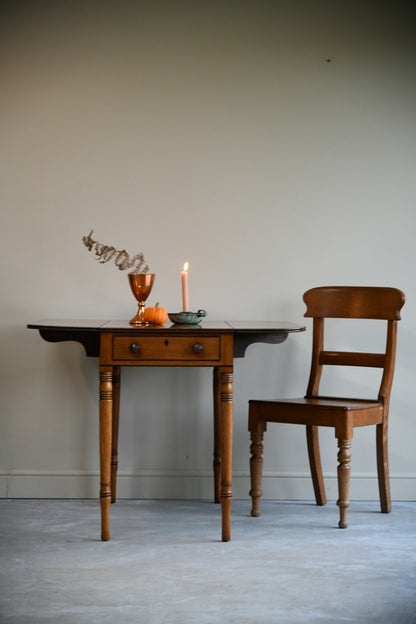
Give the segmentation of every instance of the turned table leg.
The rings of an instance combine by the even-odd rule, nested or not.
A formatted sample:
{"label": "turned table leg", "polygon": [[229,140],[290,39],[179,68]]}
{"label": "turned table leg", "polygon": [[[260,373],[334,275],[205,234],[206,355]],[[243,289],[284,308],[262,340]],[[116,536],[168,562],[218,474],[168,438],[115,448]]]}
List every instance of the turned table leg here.
{"label": "turned table leg", "polygon": [[214,366],[213,377],[213,408],[214,440],[213,462],[214,482],[214,503],[220,503],[221,483],[221,463],[220,440],[220,412],[221,408],[220,391],[220,382],[219,369]]}
{"label": "turned table leg", "polygon": [[116,500],[116,488],[118,464],[118,444],[119,422],[120,398],[120,366],[113,366],[113,390],[112,413],[112,440],[111,463],[111,501],[113,504]]}
{"label": "turned table leg", "polygon": [[99,373],[100,382],[99,389],[99,427],[100,449],[100,496],[101,518],[101,539],[106,542],[110,536],[110,513],[111,491],[111,458],[112,436],[113,400],[113,366],[100,366]]}
{"label": "turned table leg", "polygon": [[233,424],[233,367],[219,367],[220,420],[220,440],[221,466],[221,501],[222,523],[222,542],[230,541],[231,531],[232,482],[232,446]]}

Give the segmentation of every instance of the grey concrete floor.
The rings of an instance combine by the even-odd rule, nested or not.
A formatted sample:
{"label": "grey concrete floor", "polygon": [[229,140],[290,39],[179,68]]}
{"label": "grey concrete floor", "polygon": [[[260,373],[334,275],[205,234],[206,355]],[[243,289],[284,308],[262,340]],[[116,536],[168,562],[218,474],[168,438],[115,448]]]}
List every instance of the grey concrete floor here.
{"label": "grey concrete floor", "polygon": [[111,509],[111,540],[103,544],[99,538],[99,506],[97,501],[17,500],[0,500],[0,624],[131,624],[221,623],[230,624],[370,623],[387,624],[412,624],[416,622],[416,503],[394,503],[392,514],[380,514],[377,502],[353,502],[349,511],[349,528],[344,530],[337,529],[338,509],[332,501],[325,507],[318,507],[312,502],[263,502],[261,518],[251,518],[249,501],[233,501],[232,540],[228,543],[220,542],[220,511],[218,506],[206,501],[158,501],[140,500],[118,501]]}

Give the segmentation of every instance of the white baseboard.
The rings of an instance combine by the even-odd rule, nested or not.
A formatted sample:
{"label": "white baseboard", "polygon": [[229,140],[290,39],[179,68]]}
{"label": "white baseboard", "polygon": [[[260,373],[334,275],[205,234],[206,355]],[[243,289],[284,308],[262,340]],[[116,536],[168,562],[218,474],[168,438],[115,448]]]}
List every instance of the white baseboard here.
{"label": "white baseboard", "polygon": [[[80,471],[62,471],[58,472],[40,471],[18,471],[0,474],[0,498],[47,498],[74,499],[97,498],[99,491],[99,474]],[[136,474],[119,472],[117,486],[117,497],[123,499],[211,499],[213,495],[213,476],[209,471],[188,472],[161,470],[159,471],[142,471]],[[263,498],[279,500],[310,500],[314,499],[310,474],[266,473],[263,478]],[[376,475],[356,474],[351,477],[350,500],[378,500],[378,488]],[[416,474],[394,474],[390,476],[392,500],[416,501]],[[235,473],[233,477],[233,498],[238,499],[248,499],[250,486],[248,473]],[[324,476],[328,500],[337,500],[337,481],[335,475],[329,474]]]}

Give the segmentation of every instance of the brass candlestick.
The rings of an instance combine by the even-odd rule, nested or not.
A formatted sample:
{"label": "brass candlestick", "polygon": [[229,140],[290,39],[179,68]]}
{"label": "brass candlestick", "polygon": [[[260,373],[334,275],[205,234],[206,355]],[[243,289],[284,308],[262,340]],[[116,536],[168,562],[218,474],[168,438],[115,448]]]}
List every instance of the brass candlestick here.
{"label": "brass candlestick", "polygon": [[138,303],[138,310],[136,316],[129,321],[131,325],[138,326],[148,324],[143,320],[145,305],[145,303],[152,289],[155,277],[155,274],[139,274],[129,273],[128,276],[130,287]]}

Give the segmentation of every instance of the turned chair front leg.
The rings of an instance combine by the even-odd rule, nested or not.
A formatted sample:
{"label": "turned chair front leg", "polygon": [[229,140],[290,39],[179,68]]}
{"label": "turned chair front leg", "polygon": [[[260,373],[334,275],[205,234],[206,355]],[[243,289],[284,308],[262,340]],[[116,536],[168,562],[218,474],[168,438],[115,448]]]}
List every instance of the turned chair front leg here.
{"label": "turned chair front leg", "polygon": [[348,507],[350,506],[349,495],[351,464],[351,439],[342,439],[338,438],[338,445],[339,449],[338,456],[338,467],[337,471],[338,477],[338,485],[339,497],[337,501],[337,504],[340,510],[340,519],[338,524],[339,528],[347,528],[348,525],[346,520]]}
{"label": "turned chair front leg", "polygon": [[266,429],[266,422],[260,421],[255,421],[251,417],[249,423],[251,445],[250,446],[250,451],[251,455],[250,460],[250,472],[251,488],[249,494],[252,499],[252,504],[251,515],[254,517],[260,517],[260,501],[262,494],[263,456],[264,447],[263,446],[264,432]]}

